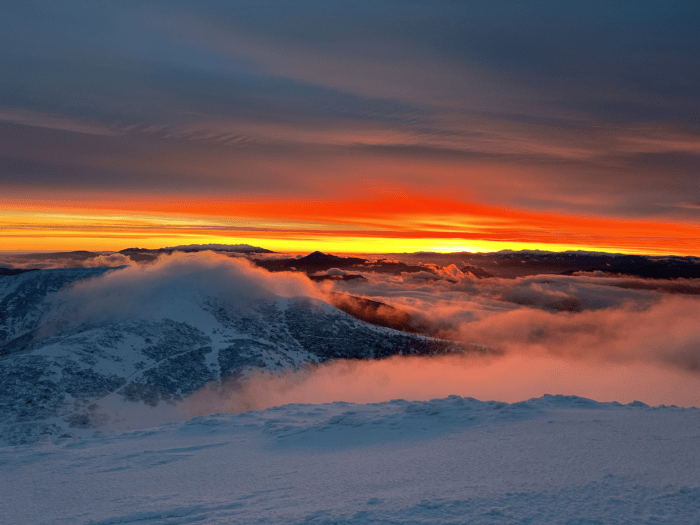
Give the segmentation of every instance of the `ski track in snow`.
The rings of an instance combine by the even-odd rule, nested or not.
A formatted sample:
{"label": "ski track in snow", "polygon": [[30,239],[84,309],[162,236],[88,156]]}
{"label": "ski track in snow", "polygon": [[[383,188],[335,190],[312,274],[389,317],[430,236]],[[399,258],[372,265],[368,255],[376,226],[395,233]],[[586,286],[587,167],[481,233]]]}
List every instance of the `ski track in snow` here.
{"label": "ski track in snow", "polygon": [[700,520],[700,410],[597,402],[575,397],[549,396],[519,403],[485,402],[454,396],[427,402],[394,401],[374,404],[291,405],[235,415],[221,414],[134,432],[104,432],[90,439],[66,439],[0,448],[0,519],[1,523],[60,524],[314,523],[319,524],[414,523],[560,523],[574,525],[602,523],[693,524]]}

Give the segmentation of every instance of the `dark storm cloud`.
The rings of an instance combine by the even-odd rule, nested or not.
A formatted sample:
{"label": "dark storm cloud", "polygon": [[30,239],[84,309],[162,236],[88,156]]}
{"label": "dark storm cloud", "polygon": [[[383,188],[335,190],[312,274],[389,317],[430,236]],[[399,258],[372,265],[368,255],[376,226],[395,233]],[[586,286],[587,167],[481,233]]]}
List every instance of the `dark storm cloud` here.
{"label": "dark storm cloud", "polygon": [[[4,102],[33,102],[36,107],[58,106],[80,96],[96,99],[95,110],[121,95],[133,95],[133,89],[148,88],[144,97],[155,102],[165,93],[189,102],[230,105],[239,93],[258,92],[263,100],[308,104],[316,95],[308,84],[324,85],[307,70],[308,79],[295,79],[300,85],[284,84],[285,70],[273,71],[271,55],[281,55],[293,71],[295,61],[303,70],[303,57],[293,56],[283,46],[257,52],[251,51],[266,39],[320,56],[390,65],[392,60],[440,61],[467,70],[488,72],[490,86],[477,85],[465,75],[460,86],[448,86],[463,90],[465,98],[495,87],[505,95],[527,95],[531,103],[587,112],[604,121],[611,117],[628,120],[681,120],[687,99],[695,98],[700,81],[697,65],[696,23],[700,10],[696,3],[621,2],[594,6],[556,2],[516,2],[493,5],[456,2],[386,2],[203,2],[198,4],[154,1],[99,5],[88,2],[63,2],[59,3],[11,2],[4,7],[2,60],[6,73],[2,88]],[[215,47],[216,38],[197,43],[188,39],[196,28],[226,35],[234,42],[237,30],[257,38],[245,49]],[[361,111],[361,97],[345,102]],[[435,78],[436,97],[444,89]],[[353,91],[352,86],[335,85],[339,90]]]}
{"label": "dark storm cloud", "polygon": [[[527,2],[492,3],[383,1],[379,2],[153,1],[104,4],[80,1],[51,2],[5,1],[0,12],[0,122],[25,128],[19,154],[3,151],[3,183],[61,185],[118,184],[136,188],[140,180],[153,189],[246,187],[307,188],[334,174],[312,169],[299,159],[315,155],[330,167],[347,160],[327,161],[334,155],[420,158],[443,163],[463,162],[466,169],[478,162],[520,170],[515,175],[465,178],[459,173],[444,176],[444,186],[465,185],[491,202],[529,207],[615,214],[693,213],[675,204],[700,199],[692,179],[700,153],[697,120],[700,74],[696,33],[700,3],[624,2],[607,3]],[[209,173],[186,166],[169,172],[168,139],[209,142],[234,169]],[[35,142],[30,136],[38,127],[70,136],[64,153],[42,149],[46,133]],[[278,168],[256,167],[249,148],[259,148],[260,155],[287,155],[287,181]],[[198,166],[205,166],[209,158],[198,145],[177,144]],[[128,168],[109,165],[104,159],[124,156],[134,160]],[[397,182],[380,169],[368,170],[379,181]],[[676,133],[671,140],[654,134],[659,125]],[[96,147],[93,135],[108,137],[114,145]],[[103,156],[103,161],[74,160],[87,152]],[[133,143],[142,140],[151,150],[134,154]],[[658,192],[659,173],[668,181]],[[520,179],[517,188],[507,177]]]}

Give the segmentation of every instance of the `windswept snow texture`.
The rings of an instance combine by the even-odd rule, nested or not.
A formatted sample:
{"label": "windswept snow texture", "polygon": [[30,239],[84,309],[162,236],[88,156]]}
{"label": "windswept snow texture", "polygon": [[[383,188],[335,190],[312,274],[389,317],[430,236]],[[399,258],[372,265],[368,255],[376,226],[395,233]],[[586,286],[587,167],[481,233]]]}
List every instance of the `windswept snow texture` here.
{"label": "windswept snow texture", "polygon": [[[0,277],[0,444],[32,443],[45,433],[54,437],[86,435],[103,425],[120,425],[124,418],[115,414],[137,404],[150,407],[177,402],[211,382],[236,381],[252,370],[280,371],[334,358],[357,359],[381,357],[396,354],[428,354],[461,351],[460,345],[371,325],[356,319],[322,301],[308,297],[281,297],[261,288],[257,272],[267,272],[225,257],[206,259],[182,256],[165,260],[160,267],[119,269],[91,268],[41,270]],[[84,286],[70,290],[71,283]],[[86,285],[84,279],[96,278]]]}
{"label": "windswept snow texture", "polygon": [[206,416],[145,431],[103,434],[89,439],[48,438],[35,444],[0,448],[0,513],[3,523],[42,524],[229,524],[233,523],[436,524],[697,524],[700,513],[700,410],[598,402],[576,397],[550,396],[512,404],[453,397],[425,402],[394,401],[377,404],[290,405],[254,412]]}

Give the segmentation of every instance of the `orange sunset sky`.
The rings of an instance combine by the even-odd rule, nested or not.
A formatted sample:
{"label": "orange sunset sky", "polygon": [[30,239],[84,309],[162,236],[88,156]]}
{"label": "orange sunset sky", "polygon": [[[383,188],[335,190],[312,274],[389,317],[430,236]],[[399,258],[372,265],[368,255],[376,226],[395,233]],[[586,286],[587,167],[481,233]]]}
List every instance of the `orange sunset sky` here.
{"label": "orange sunset sky", "polygon": [[247,243],[278,251],[389,252],[525,249],[562,250],[578,249],[630,253],[700,255],[700,77],[696,2],[535,3],[405,2],[190,2],[148,0],[110,5],[72,1],[46,3],[24,2],[0,7],[0,250],[118,250],[130,247],[154,248],[184,244]]}

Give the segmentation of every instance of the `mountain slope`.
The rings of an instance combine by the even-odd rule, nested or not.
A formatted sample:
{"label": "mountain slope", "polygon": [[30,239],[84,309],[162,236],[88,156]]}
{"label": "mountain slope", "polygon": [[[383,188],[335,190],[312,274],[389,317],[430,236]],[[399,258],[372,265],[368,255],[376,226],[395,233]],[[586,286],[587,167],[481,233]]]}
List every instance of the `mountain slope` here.
{"label": "mountain slope", "polygon": [[[108,272],[106,268],[42,270],[11,276],[0,276],[0,400],[0,442],[12,444],[34,442],[40,434],[81,435],[113,420],[115,415],[104,410],[105,401],[124,407],[139,405],[150,407],[175,403],[212,382],[234,384],[252,370],[279,371],[335,358],[354,359],[378,358],[395,354],[426,354],[464,351],[460,345],[367,324],[311,296],[283,297],[260,287],[261,269],[251,270],[244,262],[227,260],[203,267],[188,258],[189,267],[173,269],[173,265],[152,269],[124,268]],[[234,288],[227,288],[221,279],[239,280]]]}

